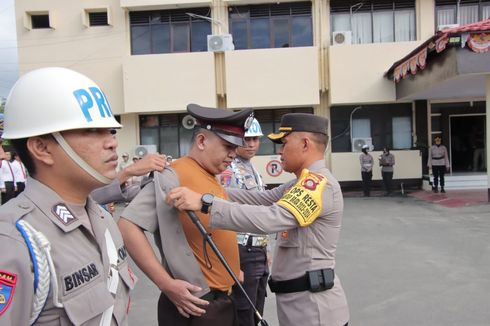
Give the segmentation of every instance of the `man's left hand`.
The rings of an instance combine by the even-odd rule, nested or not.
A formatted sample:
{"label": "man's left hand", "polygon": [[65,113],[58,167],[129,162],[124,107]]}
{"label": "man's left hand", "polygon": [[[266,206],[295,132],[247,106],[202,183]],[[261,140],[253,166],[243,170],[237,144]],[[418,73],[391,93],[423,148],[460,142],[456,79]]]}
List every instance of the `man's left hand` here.
{"label": "man's left hand", "polygon": [[201,209],[202,205],[201,199],[202,195],[189,189],[186,187],[177,187],[168,192],[166,199],[167,204],[172,205],[178,209],[182,211],[187,210],[194,211],[198,211]]}

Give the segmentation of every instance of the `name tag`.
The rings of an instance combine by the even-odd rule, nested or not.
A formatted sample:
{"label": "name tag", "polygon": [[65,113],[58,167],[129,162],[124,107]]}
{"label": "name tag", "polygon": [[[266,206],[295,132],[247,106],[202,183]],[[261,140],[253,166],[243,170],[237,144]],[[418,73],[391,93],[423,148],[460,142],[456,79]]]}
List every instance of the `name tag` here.
{"label": "name tag", "polygon": [[67,294],[72,291],[81,287],[83,287],[92,282],[101,274],[97,267],[93,262],[83,267],[68,275],[62,277],[64,289],[64,293]]}

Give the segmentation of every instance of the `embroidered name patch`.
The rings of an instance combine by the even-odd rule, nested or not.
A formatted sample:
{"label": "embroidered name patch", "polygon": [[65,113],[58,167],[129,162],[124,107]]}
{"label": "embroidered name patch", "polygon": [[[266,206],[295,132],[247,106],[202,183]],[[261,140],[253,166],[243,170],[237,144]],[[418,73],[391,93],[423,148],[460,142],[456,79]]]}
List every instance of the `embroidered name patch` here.
{"label": "embroidered name patch", "polygon": [[324,188],[327,183],[327,179],[322,175],[313,173],[304,168],[296,184],[284,194],[277,204],[285,208],[294,215],[300,226],[307,226],[313,222],[319,215],[322,209],[322,193]]}
{"label": "embroidered name patch", "polygon": [[64,225],[68,225],[77,220],[77,219],[73,214],[67,207],[66,205],[62,204],[57,204],[51,209],[54,214]]}
{"label": "embroidered name patch", "polygon": [[17,275],[8,271],[0,270],[0,316],[6,311],[10,304],[12,300],[15,290],[17,279]]}
{"label": "embroidered name patch", "polygon": [[95,264],[91,263],[83,267],[73,273],[63,277],[63,281],[64,285],[65,293],[67,293],[79,287],[88,283],[94,279],[100,274]]}

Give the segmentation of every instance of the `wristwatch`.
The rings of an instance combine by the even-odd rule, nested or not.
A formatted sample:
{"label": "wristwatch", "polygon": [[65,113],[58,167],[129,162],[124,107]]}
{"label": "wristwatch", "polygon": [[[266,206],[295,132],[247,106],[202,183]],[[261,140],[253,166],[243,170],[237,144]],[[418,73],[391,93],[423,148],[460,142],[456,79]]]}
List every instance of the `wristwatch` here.
{"label": "wristwatch", "polygon": [[206,193],[202,195],[201,200],[202,204],[201,211],[202,213],[206,214],[209,212],[209,208],[212,206],[214,198],[214,195],[213,195],[209,193]]}

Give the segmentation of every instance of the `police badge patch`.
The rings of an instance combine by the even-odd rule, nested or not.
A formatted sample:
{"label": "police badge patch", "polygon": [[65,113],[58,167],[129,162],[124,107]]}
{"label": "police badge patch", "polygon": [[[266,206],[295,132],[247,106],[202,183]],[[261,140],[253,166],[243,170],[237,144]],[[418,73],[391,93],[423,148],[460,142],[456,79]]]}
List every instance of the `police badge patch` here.
{"label": "police badge patch", "polygon": [[66,226],[77,220],[77,219],[73,214],[68,208],[66,205],[60,203],[60,204],[55,205],[52,209],[52,211],[57,218]]}
{"label": "police badge patch", "polygon": [[6,311],[12,300],[15,290],[17,279],[17,275],[8,271],[0,270],[0,316]]}

